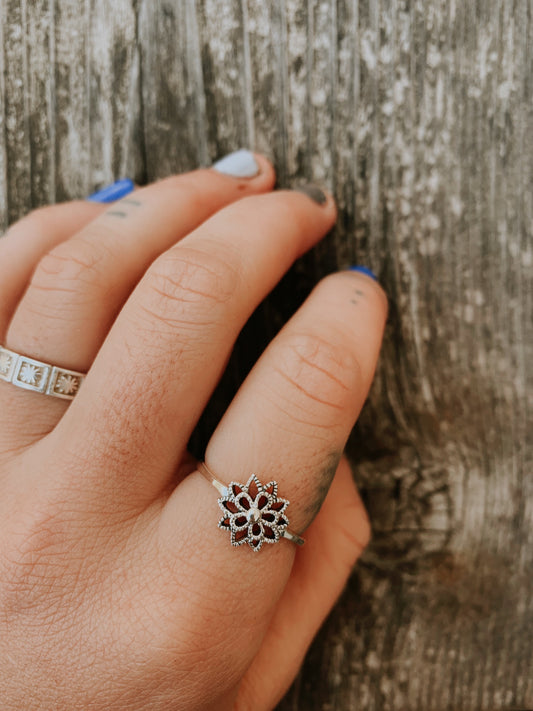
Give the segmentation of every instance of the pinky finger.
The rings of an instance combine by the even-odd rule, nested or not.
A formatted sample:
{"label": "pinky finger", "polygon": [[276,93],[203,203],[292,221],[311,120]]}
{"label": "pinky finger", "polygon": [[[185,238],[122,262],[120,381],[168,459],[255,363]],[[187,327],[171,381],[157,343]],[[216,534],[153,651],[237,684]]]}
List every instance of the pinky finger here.
{"label": "pinky finger", "polygon": [[34,269],[41,258],[56,245],[68,239],[86,224],[96,218],[108,206],[94,202],[82,201],[74,201],[66,203],[39,208],[30,213],[12,226],[0,240],[0,343],[4,339],[8,326],[16,307],[28,284]]}
{"label": "pinky finger", "polygon": [[306,546],[298,550],[291,574],[261,647],[242,681],[235,706],[237,711],[271,711],[287,691],[297,674],[311,642],[341,593],[355,563],[368,543],[370,536],[370,528],[363,504],[355,487],[348,461],[343,457],[322,507],[314,522],[306,531]]}

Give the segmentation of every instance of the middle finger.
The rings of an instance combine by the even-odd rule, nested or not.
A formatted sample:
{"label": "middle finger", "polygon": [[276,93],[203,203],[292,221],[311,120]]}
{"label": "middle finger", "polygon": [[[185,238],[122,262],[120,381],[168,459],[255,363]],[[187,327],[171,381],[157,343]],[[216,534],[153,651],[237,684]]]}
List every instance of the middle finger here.
{"label": "middle finger", "polygon": [[[189,437],[221,374],[239,332],[252,312],[297,257],[319,240],[335,222],[336,210],[333,199],[311,188],[306,195],[299,191],[282,191],[246,198],[223,209],[154,262],[122,311],[96,359],[83,389],[73,403],[67,417],[54,432],[51,445],[57,447],[58,442],[76,442],[79,455],[80,444],[104,453],[105,471],[85,472],[80,486],[86,491],[95,491],[101,499],[106,489],[142,508],[175,479],[176,466],[184,454]],[[87,423],[91,424],[91,439],[86,439]]]}

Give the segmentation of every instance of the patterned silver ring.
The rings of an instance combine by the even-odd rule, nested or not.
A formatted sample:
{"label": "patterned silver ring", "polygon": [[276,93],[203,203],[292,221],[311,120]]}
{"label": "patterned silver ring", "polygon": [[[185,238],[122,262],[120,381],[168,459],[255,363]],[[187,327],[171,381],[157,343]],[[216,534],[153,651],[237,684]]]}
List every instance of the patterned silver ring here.
{"label": "patterned silver ring", "polygon": [[264,486],[253,473],[245,484],[233,482],[226,486],[218,480],[204,462],[198,464],[198,471],[216,488],[220,495],[218,502],[223,514],[218,524],[219,528],[229,531],[232,545],[237,547],[246,543],[257,553],[265,543],[276,543],[283,537],[300,546],[305,543],[304,539],[287,529],[289,522],[286,511],[290,502],[277,494],[278,484],[273,480]]}
{"label": "patterned silver ring", "polygon": [[85,377],[85,374],[69,370],[30,358],[7,349],[0,345],[0,379],[24,389],[71,401],[78,392]]}

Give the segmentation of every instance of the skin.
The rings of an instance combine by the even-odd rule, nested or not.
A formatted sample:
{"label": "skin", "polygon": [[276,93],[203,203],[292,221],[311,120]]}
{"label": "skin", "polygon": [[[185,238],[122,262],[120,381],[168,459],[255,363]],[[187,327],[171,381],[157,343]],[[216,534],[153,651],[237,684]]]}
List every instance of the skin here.
{"label": "skin", "polygon": [[231,548],[228,532],[217,529],[220,513],[213,488],[198,472],[185,446],[223,370],[237,336],[250,314],[299,256],[315,245],[335,223],[337,209],[331,196],[321,205],[298,191],[273,191],[275,172],[265,157],[257,156],[261,172],[253,179],[237,179],[206,169],[161,180],[108,207],[79,201],[37,210],[12,227],[0,244],[0,341],[12,350],[89,375],[72,404],[0,383],[0,697],[5,710],[163,710],[231,709],[261,711],[274,708],[293,680],[311,641],[342,590],[354,564],[369,540],[369,524],[342,451],[371,386],[387,313],[386,297],[378,284],[360,272],[343,272],[325,277],[261,356],[223,417],[208,446],[205,460],[223,482],[247,480],[254,471],[264,483],[275,477],[281,495],[292,502],[287,511],[291,528],[306,535],[303,549],[283,540],[254,554],[247,545]]}

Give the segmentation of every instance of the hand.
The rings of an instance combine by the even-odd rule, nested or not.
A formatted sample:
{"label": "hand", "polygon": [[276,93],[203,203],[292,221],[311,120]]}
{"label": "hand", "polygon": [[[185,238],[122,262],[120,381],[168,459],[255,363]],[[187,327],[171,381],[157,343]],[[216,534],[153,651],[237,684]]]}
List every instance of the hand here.
{"label": "hand", "polygon": [[332,607],[370,534],[365,512],[341,453],[371,385],[386,316],[386,298],[375,280],[357,271],[346,271],[326,277],[262,355],[225,414],[207,448],[206,461],[223,482],[243,481],[255,472],[262,481],[278,480],[279,494],[292,502],[287,511],[292,531],[306,532],[307,544],[300,549],[285,539],[254,553],[247,544],[232,548],[228,532],[218,529],[217,493],[199,473],[185,447],[225,366],[236,337],[249,316],[297,257],[317,243],[335,223],[336,208],[330,195],[320,203],[300,191],[272,191],[275,179],[271,164],[258,155],[259,174],[244,180],[208,168],[166,179],[137,191],[111,206],[79,201],[37,210],[11,228],[0,244],[0,341],[10,350],[89,375],[71,404],[0,381],[0,694],[3,709],[104,710],[271,709],[287,690],[316,631]]}

